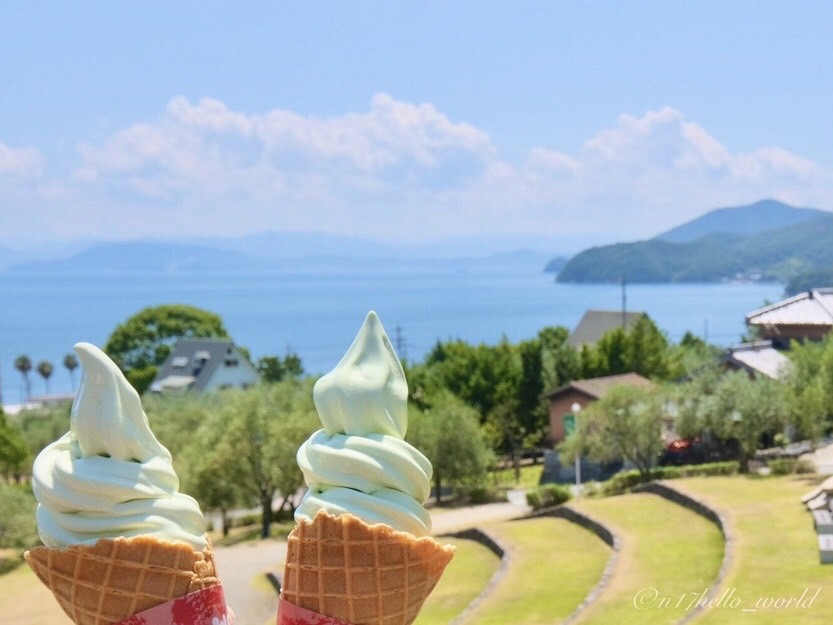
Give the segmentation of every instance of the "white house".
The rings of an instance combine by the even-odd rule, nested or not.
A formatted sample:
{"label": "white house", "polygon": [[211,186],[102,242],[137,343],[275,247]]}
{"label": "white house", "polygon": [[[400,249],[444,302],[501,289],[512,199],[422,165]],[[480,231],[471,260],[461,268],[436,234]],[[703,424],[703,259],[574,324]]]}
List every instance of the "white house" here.
{"label": "white house", "polygon": [[150,387],[151,392],[180,392],[189,391],[202,392],[234,387],[243,388],[259,383],[260,376],[253,364],[249,360],[229,339],[180,339],[167,359],[160,368]]}

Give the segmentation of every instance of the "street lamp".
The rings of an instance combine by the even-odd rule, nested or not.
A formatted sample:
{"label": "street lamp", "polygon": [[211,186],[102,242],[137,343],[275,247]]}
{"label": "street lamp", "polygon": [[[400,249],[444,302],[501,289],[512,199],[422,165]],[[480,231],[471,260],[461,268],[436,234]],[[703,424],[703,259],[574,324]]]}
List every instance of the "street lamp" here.
{"label": "street lamp", "polygon": [[[580,449],[580,448],[577,448],[575,456],[575,470],[576,492],[577,497],[580,493],[581,487]],[[579,403],[576,402],[572,404],[571,408],[574,418],[574,432],[576,436],[578,436],[579,422],[579,413],[582,407]]]}

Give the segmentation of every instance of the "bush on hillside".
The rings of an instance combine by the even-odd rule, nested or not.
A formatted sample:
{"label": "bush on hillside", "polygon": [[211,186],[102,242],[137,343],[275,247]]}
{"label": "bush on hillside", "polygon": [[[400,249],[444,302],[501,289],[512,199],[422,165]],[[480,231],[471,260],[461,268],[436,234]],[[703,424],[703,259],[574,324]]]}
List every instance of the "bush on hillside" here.
{"label": "bush on hillside", "polygon": [[6,486],[0,484],[0,548],[9,549],[24,549],[37,544],[37,530],[35,516],[36,502],[28,487]]}
{"label": "bush on hillside", "polygon": [[506,491],[498,488],[483,486],[470,486],[457,489],[464,501],[471,505],[479,505],[483,504],[507,501]]}
{"label": "bush on hillside", "polygon": [[656,480],[673,479],[700,476],[715,476],[736,475],[739,470],[739,463],[735,461],[727,461],[701,464],[697,465],[691,465],[660,467],[653,469],[648,476],[643,476],[638,470],[623,471],[617,474],[602,484],[602,492],[606,495],[616,495],[628,492],[641,484]]}
{"label": "bush on hillside", "polygon": [[811,473],[815,472],[815,468],[811,460],[804,458],[801,459],[788,457],[769,460],[767,465],[770,470],[771,475],[779,475],[802,474]]}
{"label": "bush on hillside", "polygon": [[545,484],[532,491],[527,493],[527,503],[535,510],[559,505],[569,500],[571,495],[569,486],[554,484]]}

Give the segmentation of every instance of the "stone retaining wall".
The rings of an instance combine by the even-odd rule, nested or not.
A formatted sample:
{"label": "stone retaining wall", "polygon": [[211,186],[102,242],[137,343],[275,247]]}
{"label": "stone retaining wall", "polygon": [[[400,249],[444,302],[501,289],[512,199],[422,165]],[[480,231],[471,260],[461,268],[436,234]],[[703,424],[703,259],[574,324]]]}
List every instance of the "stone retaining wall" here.
{"label": "stone retaining wall", "polygon": [[[724,552],[722,564],[717,576],[709,588],[706,601],[714,598],[724,582],[730,564],[734,557],[734,541],[729,524],[722,515],[699,500],[669,485],[667,481],[647,483],[634,489],[639,492],[647,492],[657,495],[693,511],[716,525],[722,534],[724,541]],[[684,625],[694,618],[705,608],[699,604],[679,621],[677,625]]]}
{"label": "stone retaining wall", "polygon": [[569,625],[577,620],[580,615],[596,600],[606,587],[612,576],[620,551],[620,541],[614,532],[595,519],[566,505],[561,505],[556,507],[539,510],[515,521],[533,518],[549,517],[561,518],[581,526],[595,534],[612,549],[612,553],[599,580],[578,607],[563,621],[562,625]]}
{"label": "stone retaining wall", "polygon": [[452,537],[475,541],[484,546],[500,558],[500,565],[482,591],[451,621],[450,625],[459,625],[465,621],[473,610],[489,595],[500,582],[506,572],[510,558],[506,548],[494,538],[479,528],[472,528],[445,535]]}

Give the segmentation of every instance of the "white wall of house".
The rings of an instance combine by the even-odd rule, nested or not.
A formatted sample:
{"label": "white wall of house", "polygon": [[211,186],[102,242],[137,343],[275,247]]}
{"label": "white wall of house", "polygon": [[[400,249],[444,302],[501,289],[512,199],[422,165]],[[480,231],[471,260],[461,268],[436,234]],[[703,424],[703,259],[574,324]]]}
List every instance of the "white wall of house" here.
{"label": "white wall of house", "polygon": [[252,365],[238,352],[235,356],[237,364],[229,366],[225,362],[221,363],[213,373],[206,387],[205,391],[211,391],[229,387],[241,388],[257,384],[259,380],[259,375]]}

